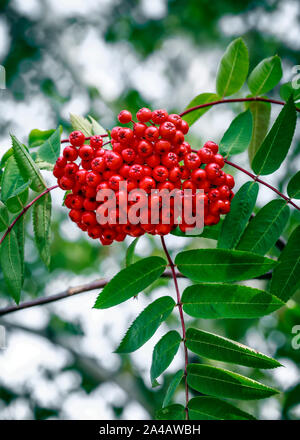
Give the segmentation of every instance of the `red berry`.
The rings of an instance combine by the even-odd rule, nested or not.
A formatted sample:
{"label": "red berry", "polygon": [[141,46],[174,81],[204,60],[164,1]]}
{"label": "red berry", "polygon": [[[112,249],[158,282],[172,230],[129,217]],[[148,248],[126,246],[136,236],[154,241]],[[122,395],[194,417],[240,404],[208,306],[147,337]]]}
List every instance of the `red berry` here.
{"label": "red berry", "polygon": [[214,162],[214,155],[211,149],[205,148],[201,148],[198,152],[199,158],[200,156],[201,163],[207,164],[213,162]]}
{"label": "red berry", "polygon": [[[142,157],[146,157],[152,154],[153,150],[153,147],[151,143],[146,140],[141,140],[143,141],[140,141],[137,148],[138,152]],[[150,126],[149,128],[151,128]]]}
{"label": "red berry", "polygon": [[140,180],[143,176],[144,178],[144,173],[143,166],[139,164],[135,164],[131,166],[129,172],[129,176],[130,178],[136,180]]}
{"label": "red berry", "polygon": [[227,186],[231,189],[234,187],[235,183],[233,176],[229,174],[226,174],[226,182]]}
{"label": "red berry", "polygon": [[116,174],[111,176],[108,182],[110,188],[116,191],[120,190],[119,189],[119,183],[124,180],[121,175]]}
{"label": "red berry", "polygon": [[230,190],[228,186],[227,185],[223,185],[218,188],[220,193],[220,198],[224,200],[227,199],[229,199],[230,195]]}
{"label": "red berry", "polygon": [[146,176],[142,178],[139,183],[139,188],[144,190],[146,193],[150,193],[152,189],[155,189],[156,185],[155,181],[152,177],[148,176]]}
{"label": "red berry", "polygon": [[90,146],[96,150],[102,147],[103,143],[103,138],[99,135],[95,135],[90,138]]}
{"label": "red berry", "polygon": [[189,126],[187,122],[183,120],[182,119],[179,127],[178,127],[182,132],[184,135],[188,133],[189,129]]}
{"label": "red berry", "polygon": [[82,214],[81,219],[82,223],[88,227],[94,226],[97,225],[96,215],[95,213],[91,211],[87,211]]}
{"label": "red berry", "polygon": [[214,157],[214,162],[218,164],[221,167],[219,168],[223,168],[225,164],[223,156],[220,154],[215,154]]}
{"label": "red berry", "polygon": [[159,131],[157,127],[153,126],[146,128],[145,132],[145,136],[148,141],[152,141],[154,142],[158,139],[159,135]]}
{"label": "red berry", "polygon": [[86,181],[88,186],[97,187],[100,182],[101,182],[101,178],[99,174],[92,171],[90,172],[88,172],[86,176]]}
{"label": "red berry", "polygon": [[69,136],[69,142],[74,146],[81,146],[84,144],[85,138],[84,134],[80,131],[73,131]]}
{"label": "red berry", "polygon": [[125,124],[131,122],[132,118],[132,114],[128,111],[127,110],[123,110],[119,113],[118,118],[119,122],[123,124]]}
{"label": "red berry", "polygon": [[169,180],[172,182],[176,182],[181,179],[181,174],[182,174],[179,166],[175,166],[169,170]]}
{"label": "red berry", "polygon": [[220,175],[220,168],[218,164],[214,163],[210,163],[205,166],[205,170],[207,175],[207,178],[212,181],[217,177]]}
{"label": "red berry", "polygon": [[85,170],[78,170],[75,177],[76,181],[80,184],[81,184],[81,185],[86,183],[86,177],[87,171]]}
{"label": "red berry", "polygon": [[63,176],[59,179],[58,183],[60,188],[62,188],[64,190],[68,190],[72,189],[75,185],[75,180],[69,177]]}
{"label": "red berry", "polygon": [[173,139],[173,143],[176,145],[181,145],[184,141],[184,137],[183,133],[179,130],[176,130],[176,131],[175,135]]}
{"label": "red berry", "polygon": [[166,110],[162,109],[157,109],[159,110],[154,110],[152,113],[152,120],[155,124],[159,124],[159,125],[165,122],[168,118],[168,114]]}
{"label": "red berry", "polygon": [[138,137],[140,138],[144,136],[145,131],[147,127],[147,125],[143,123],[135,123],[133,129],[134,134]]}
{"label": "red berry", "polygon": [[142,108],[137,112],[136,116],[138,120],[138,121],[142,122],[146,122],[150,121],[150,120],[152,116],[152,111],[150,109],[146,108]]}
{"label": "red berry", "polygon": [[177,114],[170,114],[167,119],[168,121],[173,123],[176,127],[176,128],[180,130],[181,122],[182,121],[181,117]]}
{"label": "red berry", "polygon": [[160,164],[160,157],[159,155],[154,153],[147,157],[146,156],[145,162],[152,168],[154,168]]}
{"label": "red berry", "polygon": [[87,145],[83,145],[85,146],[80,147],[79,152],[79,156],[80,158],[85,160],[89,160],[93,159],[94,155],[94,151],[93,148]]}
{"label": "red berry", "polygon": [[210,149],[213,153],[213,154],[217,154],[218,152],[218,146],[215,142],[211,141],[207,141],[204,145],[203,147],[206,148]]}
{"label": "red berry", "polygon": [[64,158],[68,160],[69,161],[74,161],[78,158],[78,154],[77,149],[71,146],[68,146],[64,148],[63,153]]}
{"label": "red berry", "polygon": [[172,168],[178,165],[178,156],[175,154],[177,153],[169,152],[163,155],[161,159],[162,164],[168,168]]}
{"label": "red berry", "polygon": [[164,122],[160,125],[159,132],[162,137],[166,139],[173,139],[176,133],[176,129],[175,125],[171,122],[167,122]]}
{"label": "red berry", "polygon": [[200,168],[192,171],[191,178],[193,182],[197,185],[200,183],[201,183],[206,180],[206,171]]}
{"label": "red berry", "polygon": [[184,163],[186,168],[191,169],[195,169],[199,167],[201,163],[201,161],[197,153],[192,152],[187,154],[184,157]]}
{"label": "red berry", "polygon": [[61,156],[56,160],[56,163],[57,167],[61,167],[64,168],[67,163],[67,159],[65,157]]}
{"label": "red berry", "polygon": [[111,170],[117,170],[122,166],[123,162],[122,156],[118,153],[113,151],[108,151],[105,156],[105,160],[107,167]]}
{"label": "red berry", "polygon": [[122,156],[124,161],[128,163],[133,163],[136,156],[135,150],[131,148],[127,148],[123,150],[121,154]]}
{"label": "red berry", "polygon": [[70,177],[74,177],[78,170],[78,165],[75,163],[69,163],[65,166],[64,171],[64,175]]}
{"label": "red berry", "polygon": [[91,162],[91,167],[93,171],[97,173],[101,173],[105,170],[106,166],[105,158],[102,156],[103,157],[98,157],[94,158]]}
{"label": "red berry", "polygon": [[167,180],[168,176],[168,169],[164,166],[159,165],[153,169],[153,176],[155,180],[159,182],[163,182]]}
{"label": "red berry", "polygon": [[161,139],[156,142],[154,148],[156,153],[161,154],[163,154],[169,152],[171,149],[171,144],[169,141]]}
{"label": "red berry", "polygon": [[82,216],[82,212],[81,210],[71,209],[69,213],[69,216],[72,221],[77,223],[81,221]]}
{"label": "red berry", "polygon": [[53,175],[57,178],[59,178],[63,176],[64,174],[64,168],[60,167],[57,165],[55,165],[53,169]]}

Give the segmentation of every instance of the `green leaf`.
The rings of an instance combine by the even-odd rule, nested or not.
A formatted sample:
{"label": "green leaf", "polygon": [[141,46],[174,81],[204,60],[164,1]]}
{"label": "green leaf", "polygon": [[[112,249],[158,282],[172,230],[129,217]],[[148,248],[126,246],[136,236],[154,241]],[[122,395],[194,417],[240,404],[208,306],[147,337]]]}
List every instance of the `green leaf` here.
{"label": "green leaf", "polygon": [[182,232],[178,227],[175,229],[171,231],[171,234],[175,236],[184,237],[191,237],[193,238],[198,237],[211,239],[218,240],[218,239],[222,224],[222,219],[218,224],[211,226],[205,226],[205,227],[202,233],[198,235],[194,235]]}
{"label": "green leaf", "polygon": [[289,208],[284,200],[279,200],[277,199],[270,202],[258,211],[256,215],[249,223],[243,234],[239,243],[238,244],[237,249],[242,250],[247,250],[262,255],[266,254],[275,244],[282,233],[286,225],[289,218]]}
{"label": "green leaf", "polygon": [[182,405],[178,404],[172,404],[172,405],[165,407],[161,409],[156,412],[156,419],[159,420],[185,420],[185,409]]}
{"label": "green leaf", "polygon": [[93,135],[92,128],[92,123],[85,118],[79,115],[71,114],[70,113],[70,118],[71,124],[74,130],[78,130],[82,132],[84,135],[88,137]]}
{"label": "green leaf", "polygon": [[220,282],[244,280],[252,279],[269,271],[276,265],[276,261],[268,258],[261,257],[253,253],[233,250],[221,249],[194,249],[181,252],[175,257],[175,263],[179,271],[184,275],[194,281],[201,282]]}
{"label": "green leaf", "polygon": [[161,276],[167,266],[167,262],[163,259],[159,257],[148,257],[141,260],[120,271],[104,288],[97,298],[94,308],[103,309],[111,307],[121,303],[136,295],[151,284]]}
{"label": "green leaf", "polygon": [[41,258],[45,265],[49,268],[51,255],[50,249],[51,237],[51,197],[50,193],[47,193],[36,202],[33,207],[33,225],[35,242]]}
{"label": "green leaf", "polygon": [[271,111],[271,104],[267,102],[260,102],[250,102],[249,107],[252,114],[253,125],[251,141],[248,148],[248,154],[250,163],[251,163],[257,151],[260,147],[268,131],[270,121]]}
{"label": "green leaf", "polygon": [[40,147],[38,151],[38,157],[43,161],[50,164],[55,164],[56,161],[58,157],[59,157],[61,144],[60,139],[61,134],[60,132],[60,128],[57,128],[51,135]]}
{"label": "green leaf", "polygon": [[286,103],[265,139],[255,155],[252,164],[252,168],[256,174],[265,175],[270,174],[277,170],[286,157],[293,138],[296,124],[296,112],[295,105],[291,97]]}
{"label": "green leaf", "polygon": [[129,353],[135,351],[151,338],[161,324],[171,313],[175,305],[175,301],[169,296],[165,296],[160,298],[159,298],[146,307],[131,325],[118,348],[115,352],[118,353]]}
{"label": "green leaf", "polygon": [[243,411],[228,403],[213,397],[204,396],[200,396],[191,399],[188,403],[189,417],[190,420],[256,420],[253,416]]}
{"label": "green leaf", "polygon": [[189,328],[186,333],[186,346],[194,353],[207,358],[230,363],[256,368],[268,369],[269,368],[275,368],[281,366],[279,362],[263,354],[244,345],[226,338],[205,331]]}
{"label": "green leaf", "polygon": [[261,399],[269,397],[278,393],[278,391],[272,388],[262,384],[252,379],[247,378],[239,374],[231,372],[227,370],[206,365],[190,364],[188,366],[188,371],[187,380],[190,387],[204,394],[220,397],[239,399],[244,400]]}
{"label": "green leaf", "polygon": [[20,257],[19,246],[18,240],[15,231],[11,230],[9,234],[5,238],[1,245],[0,250],[0,260],[4,278],[7,286],[11,295],[14,299],[18,305],[20,298],[22,283],[22,265]]}
{"label": "green leaf", "polygon": [[299,101],[300,97],[300,88],[294,88],[291,82],[290,82],[283,84],[280,88],[280,94],[281,98],[285,101],[288,101],[289,98],[292,94],[293,99],[295,102]]}
{"label": "green leaf", "polygon": [[7,208],[0,200],[0,232],[5,230],[6,229],[7,229],[9,221],[9,216]]}
{"label": "green leaf", "polygon": [[54,129],[46,130],[33,129],[30,133],[29,136],[28,143],[30,148],[33,148],[42,145],[55,131]]}
{"label": "green leaf", "polygon": [[284,304],[280,299],[264,291],[245,286],[225,284],[197,284],[186,288],[183,293],[182,298],[183,308],[186,313],[193,317],[209,319],[228,318],[257,318],[271,313],[283,306]]}
{"label": "green leaf", "polygon": [[218,243],[218,248],[232,249],[236,246],[247,224],[255,206],[259,188],[258,183],[251,181],[244,184],[235,195],[231,203],[231,209],[224,219],[221,230]]}
{"label": "green leaf", "polygon": [[290,198],[299,199],[300,199],[300,171],[298,171],[291,179],[288,184],[287,188],[287,192]]}
{"label": "green leaf", "polygon": [[1,188],[1,200],[5,203],[7,207],[10,212],[15,213],[19,212],[24,206],[28,198],[28,188],[31,182],[25,182],[20,173],[19,169],[15,160],[12,155],[7,161],[2,177]]}
{"label": "green leaf", "polygon": [[248,50],[242,38],[238,38],[231,43],[227,48],[225,53],[221,60],[218,70],[216,87],[218,95],[223,97],[231,95],[239,91],[245,82],[249,68],[249,59]]}
{"label": "green leaf", "polygon": [[[199,105],[205,104],[216,101],[217,100],[221,98],[216,94],[214,93],[202,93],[198,95],[187,105],[186,110]],[[194,123],[202,116],[212,107],[210,106],[206,107],[204,107],[187,114],[183,116],[183,118],[189,125],[190,126]]]}
{"label": "green leaf", "polygon": [[15,225],[14,229],[17,237],[18,243],[18,247],[20,255],[21,269],[21,284],[23,287],[24,279],[25,266],[24,261],[24,255],[25,235],[25,213],[17,222]]}
{"label": "green leaf", "polygon": [[278,265],[273,272],[271,283],[270,292],[286,302],[295,292],[299,288],[300,282],[299,274],[300,272],[300,226],[297,226],[293,231],[289,239],[278,260]]}
{"label": "green leaf", "polygon": [[184,375],[184,371],[183,370],[179,370],[173,377],[168,387],[163,403],[163,407],[167,406],[171,400],[174,394]]}
{"label": "green leaf", "polygon": [[250,109],[238,115],[233,121],[228,129],[224,134],[220,142],[220,154],[227,157],[231,155],[237,154],[245,151],[248,147],[251,140],[252,132],[252,115]]}
{"label": "green leaf", "polygon": [[161,338],[159,342],[155,346],[153,352],[151,369],[150,373],[152,385],[153,386],[157,384],[156,379],[158,377],[166,370],[172,361],[176,354],[179,348],[182,339],[179,333],[173,330],[169,332]]}
{"label": "green leaf", "polygon": [[88,116],[92,124],[92,129],[93,135],[102,135],[107,134],[107,130],[104,129],[92,116]]}
{"label": "green leaf", "polygon": [[127,249],[125,261],[126,265],[126,267],[130,266],[133,262],[134,256],[135,248],[138,242],[140,237],[136,237],[130,244]]}
{"label": "green leaf", "polygon": [[25,181],[31,181],[30,188],[37,192],[41,192],[42,190],[46,188],[46,184],[37,166],[32,158],[24,146],[18,141],[16,137],[11,135],[13,145],[14,155],[21,174]]}
{"label": "green leaf", "polygon": [[7,161],[13,154],[13,149],[12,147],[8,149],[3,155],[1,159],[0,166],[1,169],[4,168],[5,165]]}
{"label": "green leaf", "polygon": [[281,60],[276,54],[275,56],[262,60],[253,70],[250,75],[248,81],[248,85],[251,92],[254,96],[258,96],[264,94],[268,92],[276,86],[280,81],[282,77],[282,73]]}

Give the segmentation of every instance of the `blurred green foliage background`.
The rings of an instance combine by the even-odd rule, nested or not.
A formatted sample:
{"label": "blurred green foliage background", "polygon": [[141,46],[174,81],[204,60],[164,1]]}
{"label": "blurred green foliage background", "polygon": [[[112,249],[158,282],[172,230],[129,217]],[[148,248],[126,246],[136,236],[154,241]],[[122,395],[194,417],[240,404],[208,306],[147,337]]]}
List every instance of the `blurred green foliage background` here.
{"label": "blurred green foliage background", "polygon": [[[242,36],[249,48],[251,69],[263,58],[277,54],[282,57],[284,73],[283,82],[291,80],[293,66],[300,64],[300,4],[295,0],[224,1],[170,0],[133,1],[125,0],[27,0],[0,0],[0,63],[6,68],[6,89],[1,91],[0,143],[1,155],[10,147],[9,133],[14,133],[26,143],[28,134],[33,128],[48,129],[62,125],[66,135],[69,130],[69,112],[85,115],[90,114],[108,128],[112,127],[120,110],[126,108],[135,113],[140,106],[163,107],[179,113],[197,93],[213,91],[218,62],[228,43],[237,36]],[[153,417],[155,409],[159,408],[172,373],[182,366],[182,354],[161,380],[162,388],[151,389],[149,374],[151,351],[159,333],[146,346],[131,356],[120,356],[112,353],[129,324],[151,297],[167,291],[173,295],[173,285],[164,280],[140,297],[109,311],[91,310],[98,292],[86,293],[50,306],[45,306],[11,315],[0,322],[7,330],[7,348],[0,351],[0,419],[45,419],[49,418],[92,419],[129,419]],[[27,214],[26,279],[22,300],[56,293],[69,287],[102,277],[110,277],[123,266],[126,249],[130,241],[104,248],[73,228],[63,207],[61,190],[55,191],[52,235],[52,264],[49,272],[44,268],[34,248],[29,214]],[[243,408],[257,417],[268,419],[297,419],[300,415],[300,387],[299,372],[300,350],[292,349],[292,327],[300,324],[300,310],[295,301],[290,301],[289,306],[269,317],[258,320],[199,321],[198,326],[248,344],[279,359],[286,366],[275,372],[260,373],[245,367],[237,370],[254,378],[276,386],[284,392],[278,397],[262,402],[247,404]],[[209,139],[218,141],[241,105],[212,109],[193,129],[190,138],[195,145]],[[300,166],[296,159],[300,148],[298,131],[290,159],[280,171],[275,185],[284,190],[288,179]],[[172,252],[187,247],[215,246],[209,239],[184,239],[172,237],[167,240]],[[159,240],[143,236],[136,249],[137,257],[162,254]],[[6,288],[0,273],[0,306],[8,302]],[[261,187],[259,202],[264,202],[275,196]],[[167,323],[172,328],[179,326],[175,315]],[[175,395],[178,402],[183,398],[183,388]],[[237,159],[247,167],[247,155]],[[237,189],[245,180],[243,176],[238,176]],[[293,227],[296,214],[292,214],[289,230]],[[47,182],[53,182],[51,175],[45,172]],[[257,281],[262,288],[266,281]]]}

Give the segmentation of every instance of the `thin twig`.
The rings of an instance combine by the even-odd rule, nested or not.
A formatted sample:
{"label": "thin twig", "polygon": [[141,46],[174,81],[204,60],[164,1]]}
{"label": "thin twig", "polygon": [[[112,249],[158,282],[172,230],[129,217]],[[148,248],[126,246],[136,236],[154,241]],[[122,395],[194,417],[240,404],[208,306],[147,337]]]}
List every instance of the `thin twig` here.
{"label": "thin twig", "polygon": [[186,417],[187,421],[189,418],[188,408],[189,396],[189,392],[187,378],[188,354],[186,343],[186,331],[184,318],[181,297],[178,285],[177,278],[175,270],[175,266],[171,257],[169,253],[163,236],[161,236],[161,240],[162,246],[170,266],[172,275],[174,282],[176,292],[177,300],[177,304],[179,312],[182,330],[182,338],[184,346],[185,364],[184,372],[185,380],[185,395],[186,403],[185,407]]}

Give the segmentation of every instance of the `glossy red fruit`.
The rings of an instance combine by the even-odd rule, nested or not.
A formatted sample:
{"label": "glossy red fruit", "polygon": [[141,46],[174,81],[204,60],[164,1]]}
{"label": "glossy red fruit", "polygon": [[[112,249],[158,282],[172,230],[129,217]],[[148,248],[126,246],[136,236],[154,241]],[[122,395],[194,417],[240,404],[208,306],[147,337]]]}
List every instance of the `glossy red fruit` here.
{"label": "glossy red fruit", "polygon": [[105,154],[104,158],[105,157],[106,166],[111,170],[117,170],[121,167],[123,163],[123,159],[121,155],[118,153],[113,151],[109,151]]}
{"label": "glossy red fruit", "polygon": [[69,139],[70,144],[76,147],[81,146],[83,145],[85,141],[85,137],[83,133],[80,131],[74,131],[70,134]]}
{"label": "glossy red fruit", "polygon": [[223,156],[220,154],[215,154],[214,156],[214,160],[212,160],[220,166],[220,168],[223,168],[225,164],[225,162]]}
{"label": "glossy red fruit", "polygon": [[[141,155],[142,157],[146,157],[151,155],[153,151],[153,147],[151,143],[149,141],[145,140],[141,140],[138,145],[137,150],[140,156]],[[151,128],[150,126],[149,128]]]}
{"label": "glossy red fruit", "polygon": [[136,153],[133,148],[125,148],[122,152],[121,154],[124,161],[129,164],[133,163],[136,156]]}
{"label": "glossy red fruit", "polygon": [[128,111],[127,110],[123,110],[119,113],[118,118],[119,122],[123,124],[125,124],[131,122],[132,118],[132,114]]}
{"label": "glossy red fruit", "polygon": [[205,168],[206,174],[208,179],[212,181],[217,178],[220,174],[220,167],[218,164],[214,163],[210,163],[205,166]]}
{"label": "glossy red fruit", "polygon": [[214,162],[214,155],[211,149],[205,148],[203,148],[198,151],[199,158],[200,156],[201,163],[207,164],[213,162]]}
{"label": "glossy red fruit", "polygon": [[167,180],[168,176],[168,170],[165,166],[159,165],[153,169],[153,178],[158,182],[163,182]]}
{"label": "glossy red fruit", "polygon": [[156,188],[156,184],[155,180],[151,177],[150,176],[146,176],[142,178],[139,183],[139,188],[144,190],[146,193],[150,193],[151,191],[152,190]]}
{"label": "glossy red fruit", "polygon": [[63,153],[64,158],[69,161],[74,161],[78,158],[78,154],[77,149],[71,146],[68,146],[64,148]]}
{"label": "glossy red fruit", "polygon": [[79,156],[81,159],[88,160],[92,160],[94,157],[94,152],[93,148],[88,145],[83,145],[85,146],[80,147],[79,152]]}
{"label": "glossy red fruit", "polygon": [[204,169],[199,168],[194,170],[193,170],[191,174],[191,180],[197,185],[202,182],[206,180],[207,176],[206,177],[206,173]]}
{"label": "glossy red fruit", "polygon": [[173,139],[176,133],[176,129],[175,125],[171,122],[166,121],[168,122],[164,122],[160,125],[159,132],[159,133],[164,139],[171,140]]}
{"label": "glossy red fruit", "polygon": [[158,139],[159,135],[159,131],[157,127],[153,126],[149,126],[151,127],[147,127],[144,134],[145,138],[149,141],[154,142]]}
{"label": "glossy red fruit", "polygon": [[135,180],[139,180],[144,177],[144,173],[143,166],[139,164],[135,164],[131,166],[129,172],[129,176],[130,178]]}
{"label": "glossy red fruit", "polygon": [[166,110],[164,109],[157,109],[152,112],[152,116],[151,118],[154,123],[159,125],[165,122],[168,118],[168,114]]}
{"label": "glossy red fruit", "polygon": [[137,112],[136,116],[139,122],[145,122],[143,123],[150,121],[150,120],[152,116],[152,111],[150,109],[146,108],[142,108]]}
{"label": "glossy red fruit", "polygon": [[168,168],[174,168],[172,167],[178,166],[178,157],[176,153],[172,152],[169,152],[162,155],[161,159],[161,163]]}
{"label": "glossy red fruit", "polygon": [[145,131],[147,127],[147,125],[143,123],[135,123],[133,129],[134,135],[138,137],[139,138],[143,137],[145,133]]}
{"label": "glossy red fruit", "polygon": [[226,174],[226,182],[227,186],[231,189],[234,187],[235,183],[233,176],[229,174]]}
{"label": "glossy red fruit", "polygon": [[201,162],[200,158],[197,153],[192,152],[187,154],[184,157],[184,163],[186,168],[191,169],[195,169],[200,167]]}
{"label": "glossy red fruit", "polygon": [[103,143],[103,138],[99,135],[95,135],[90,138],[90,146],[96,150],[102,147]]}
{"label": "glossy red fruit", "polygon": [[71,178],[66,176],[62,176],[59,180],[58,183],[59,187],[63,189],[64,190],[71,190],[75,185],[75,180]]}
{"label": "glossy red fruit", "polygon": [[86,181],[87,185],[93,187],[97,187],[98,185],[101,181],[101,177],[99,173],[95,173],[94,171],[91,171],[86,174]]}
{"label": "glossy red fruit", "polygon": [[212,154],[217,154],[218,152],[218,146],[215,142],[211,141],[207,141],[204,145],[203,148],[207,148],[211,150],[214,153]]}

